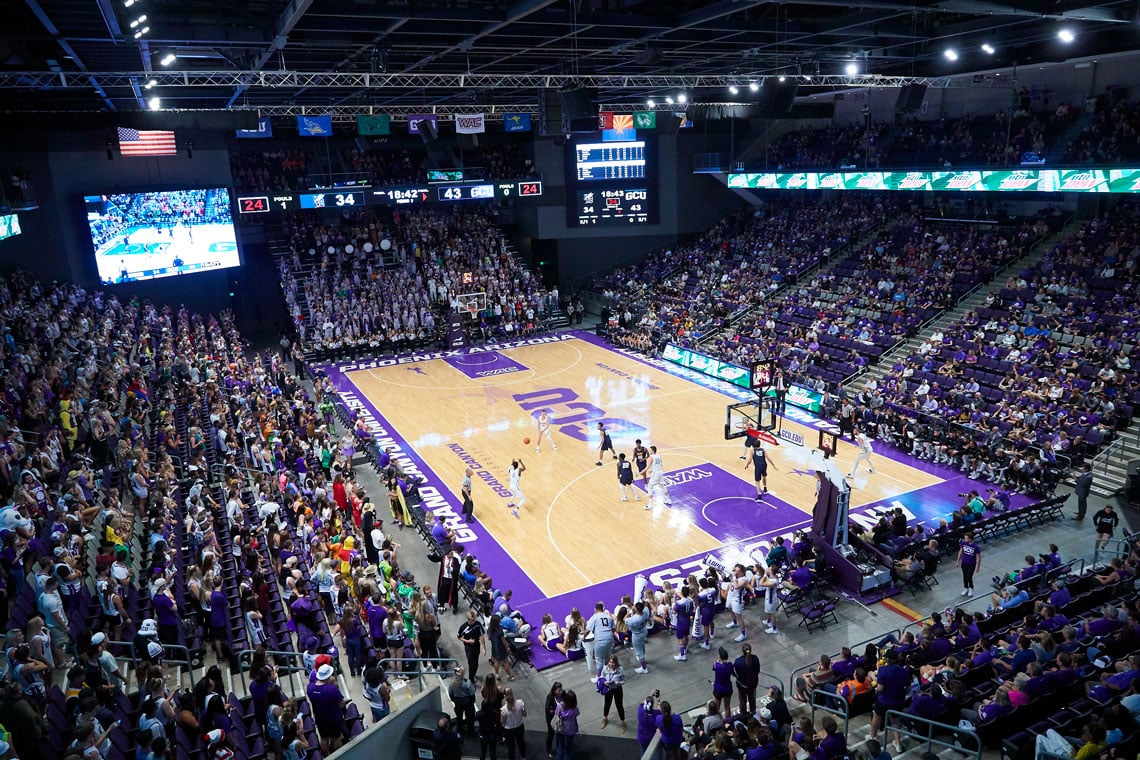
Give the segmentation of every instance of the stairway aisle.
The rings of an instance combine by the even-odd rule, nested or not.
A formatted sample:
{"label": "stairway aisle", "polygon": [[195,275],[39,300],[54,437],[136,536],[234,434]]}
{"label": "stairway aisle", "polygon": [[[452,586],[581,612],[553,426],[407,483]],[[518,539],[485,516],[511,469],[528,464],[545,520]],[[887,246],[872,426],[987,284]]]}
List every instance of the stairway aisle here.
{"label": "stairway aisle", "polygon": [[1033,267],[1058,242],[1083,227],[1083,223],[1073,220],[1058,232],[1048,235],[1034,245],[1026,255],[999,269],[989,281],[980,285],[954,307],[945,311],[908,340],[882,354],[878,361],[868,365],[865,371],[849,380],[844,387],[853,395],[872,378],[880,382],[890,371],[894,363],[912,354],[935,331],[945,331],[965,314],[980,307],[989,293],[999,288],[995,284],[1009,273]]}
{"label": "stairway aisle", "polygon": [[[767,294],[765,302],[780,298],[788,292],[815,277],[829,273],[839,263],[844,260],[849,252],[858,251],[871,244],[877,236],[893,222],[885,222],[873,228],[860,238],[837,251],[833,251],[828,260],[809,269],[799,276],[795,283],[784,284]],[[698,347],[704,346],[735,329],[736,325],[749,318],[757,316],[762,304],[757,304],[730,317],[724,327],[701,336],[697,343]]]}

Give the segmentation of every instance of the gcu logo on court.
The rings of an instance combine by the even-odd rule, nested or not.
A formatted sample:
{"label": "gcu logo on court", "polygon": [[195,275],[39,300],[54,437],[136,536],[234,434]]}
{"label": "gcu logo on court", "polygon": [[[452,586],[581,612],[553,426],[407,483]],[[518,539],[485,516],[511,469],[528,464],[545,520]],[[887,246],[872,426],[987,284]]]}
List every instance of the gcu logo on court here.
{"label": "gcu logo on court", "polygon": [[569,388],[554,388],[513,395],[513,399],[525,410],[530,412],[545,408],[551,409],[552,413],[551,424],[559,427],[562,433],[583,442],[591,442],[591,432],[599,421],[614,434],[622,434],[634,437],[648,434],[648,429],[624,419],[609,417],[606,411],[589,403],[578,400],[579,395]]}

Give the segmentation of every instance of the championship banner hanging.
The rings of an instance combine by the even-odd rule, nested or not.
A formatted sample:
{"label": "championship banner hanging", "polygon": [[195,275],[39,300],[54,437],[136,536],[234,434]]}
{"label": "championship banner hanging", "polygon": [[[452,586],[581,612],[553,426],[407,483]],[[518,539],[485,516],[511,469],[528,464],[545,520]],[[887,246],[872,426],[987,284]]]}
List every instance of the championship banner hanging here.
{"label": "championship banner hanging", "polygon": [[485,114],[480,113],[476,114],[455,114],[455,121],[456,132],[459,134],[477,134],[485,132]]}

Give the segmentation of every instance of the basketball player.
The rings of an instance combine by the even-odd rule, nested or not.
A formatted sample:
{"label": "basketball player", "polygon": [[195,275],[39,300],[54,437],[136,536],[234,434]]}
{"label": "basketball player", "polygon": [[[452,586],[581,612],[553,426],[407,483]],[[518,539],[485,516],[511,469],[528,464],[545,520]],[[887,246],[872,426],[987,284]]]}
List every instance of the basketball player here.
{"label": "basketball player", "polygon": [[858,452],[850,472],[846,477],[853,478],[858,470],[861,462],[866,462],[870,473],[875,473],[875,469],[870,457],[873,452],[871,438],[863,431],[858,431],[854,437],[856,446],[858,447]]}
{"label": "basketball player", "polygon": [[644,508],[647,510],[651,509],[651,501],[654,494],[656,493],[660,495],[666,505],[671,505],[671,501],[669,497],[667,487],[664,481],[664,475],[662,458],[658,453],[656,445],[652,445],[650,448],[651,455],[650,460],[649,490],[648,488],[649,498]]}
{"label": "basketball player", "polygon": [[597,428],[600,438],[600,442],[598,450],[598,458],[596,462],[596,466],[601,466],[603,457],[605,452],[609,451],[615,460],[618,458],[614,450],[612,439],[602,423],[598,421]]}
{"label": "basketball player", "polygon": [[[757,491],[756,500],[761,501],[763,497],[768,491],[766,483],[769,462],[766,450],[759,438],[755,438],[750,449],[751,453],[751,462],[746,462],[745,469],[751,463],[754,470],[754,478]],[[771,466],[777,470],[776,464],[772,461]]]}
{"label": "basketball player", "polygon": [[461,484],[461,493],[463,501],[463,507],[462,512],[465,518],[468,523],[475,521],[473,515],[472,482],[473,470],[466,467]]}
{"label": "basketball player", "polygon": [[[617,471],[617,475],[621,490],[623,503],[628,501],[628,489],[632,488],[634,478],[632,465],[627,459],[624,452],[618,456]],[[639,492],[634,488],[633,489],[635,500],[640,501]]]}
{"label": "basketball player", "polygon": [[649,456],[649,452],[642,444],[641,439],[636,439],[633,454],[633,459],[637,474],[642,479],[643,485],[648,494],[649,478],[648,462]]}
{"label": "basketball player", "polygon": [[550,430],[551,418],[548,410],[543,409],[540,413],[537,421],[538,429],[535,452],[540,453],[541,442],[544,436],[550,443],[555,452],[557,447],[553,440]]}
{"label": "basketball player", "polygon": [[521,489],[520,481],[522,473],[526,471],[526,465],[519,459],[512,460],[509,470],[509,485],[512,495],[512,500],[507,504],[508,508],[512,508],[512,513],[517,519],[519,510],[525,504],[526,498]]}

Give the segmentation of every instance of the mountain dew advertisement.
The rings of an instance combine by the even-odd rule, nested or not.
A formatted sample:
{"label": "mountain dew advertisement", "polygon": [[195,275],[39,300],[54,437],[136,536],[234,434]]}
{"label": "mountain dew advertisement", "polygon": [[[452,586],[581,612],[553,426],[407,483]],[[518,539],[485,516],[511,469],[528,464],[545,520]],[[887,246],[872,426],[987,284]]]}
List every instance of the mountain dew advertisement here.
{"label": "mountain dew advertisement", "polygon": [[1006,192],[1059,192],[1140,193],[1140,168],[1106,169],[1035,169],[997,170],[789,173],[744,173],[728,175],[728,187],[733,188],[768,189],[939,191]]}
{"label": "mountain dew advertisement", "polygon": [[[747,369],[728,363],[689,349],[667,344],[661,357],[665,360],[712,377],[723,380],[746,390],[750,389],[750,374]],[[786,402],[818,414],[820,410],[822,395],[816,391],[790,383],[787,389]],[[773,398],[777,393],[770,387],[765,394]]]}
{"label": "mountain dew advertisement", "polygon": [[709,376],[723,380],[742,388],[749,389],[749,371],[733,364],[716,359],[692,350],[679,347],[672,344],[667,344],[661,357],[666,360]]}

